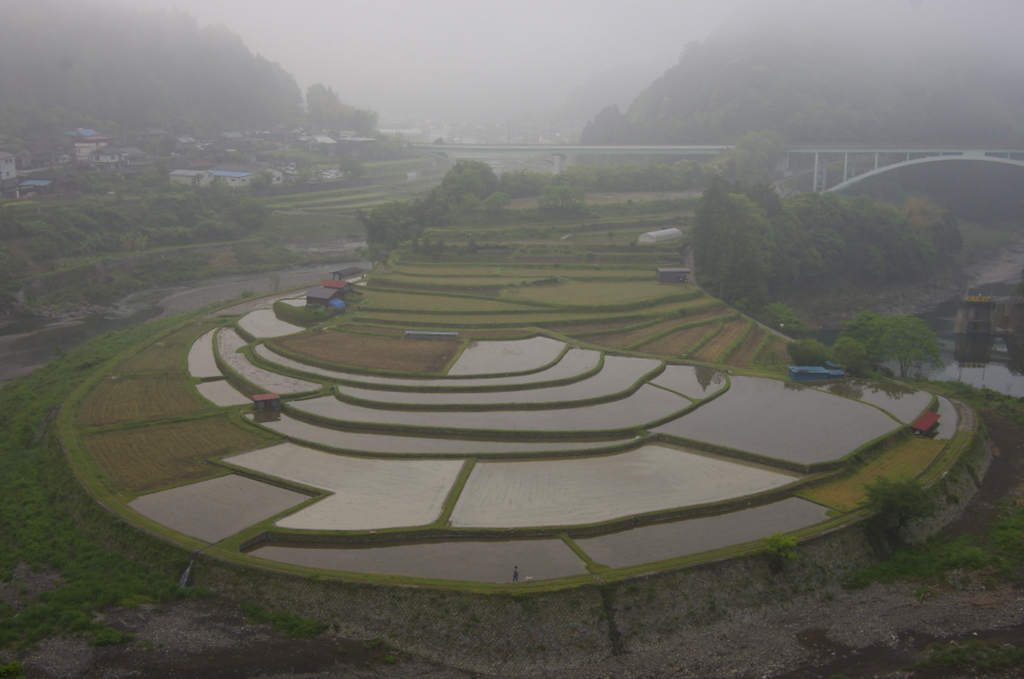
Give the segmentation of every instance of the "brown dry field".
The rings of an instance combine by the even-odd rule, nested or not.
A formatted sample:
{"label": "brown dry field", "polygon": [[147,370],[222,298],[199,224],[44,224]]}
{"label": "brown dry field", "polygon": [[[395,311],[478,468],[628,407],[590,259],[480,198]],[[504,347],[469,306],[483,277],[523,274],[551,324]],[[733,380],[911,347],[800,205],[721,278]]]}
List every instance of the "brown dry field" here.
{"label": "brown dry field", "polygon": [[759,347],[765,336],[766,331],[762,328],[756,328],[747,339],[733,354],[728,360],[727,364],[742,368],[749,368]]}
{"label": "brown dry field", "polygon": [[694,346],[700,342],[709,332],[714,332],[717,328],[717,324],[711,323],[669,334],[664,337],[636,349],[644,353],[669,357],[682,357]]}
{"label": "brown dry field", "polygon": [[250,432],[231,424],[224,418],[217,417],[131,429],[110,431],[84,436],[84,446],[112,491],[135,494],[219,475],[221,471],[216,467],[204,464],[204,460],[253,449],[262,445],[268,439],[254,431]]}
{"label": "brown dry field", "polygon": [[549,323],[541,324],[541,326],[558,333],[572,337],[582,338],[586,335],[590,333],[619,329],[643,322],[635,318],[627,320],[615,321],[599,321],[578,323],[561,325],[556,323]]}
{"label": "brown dry field", "polygon": [[114,372],[121,374],[144,373],[174,372],[183,368],[185,364],[185,359],[190,346],[186,344],[173,344],[159,343],[150,346],[122,363],[115,368]]}
{"label": "brown dry field", "polygon": [[745,330],[748,322],[744,319],[738,319],[725,325],[722,330],[695,355],[692,357],[696,360],[711,363],[718,362],[720,354],[739,337]]}
{"label": "brown dry field", "polygon": [[[779,364],[788,361],[787,342],[778,336],[773,336],[768,343],[754,359],[755,363],[772,364]],[[774,360],[769,360],[772,352],[774,352],[776,357]]]}
{"label": "brown dry field", "polygon": [[332,331],[315,331],[273,340],[270,344],[307,358],[337,365],[380,370],[423,373],[441,373],[460,348],[461,343],[456,341],[430,341],[378,335],[374,336]]}
{"label": "brown dry field", "polygon": [[647,327],[621,333],[617,333],[586,338],[586,341],[597,346],[621,349],[666,330],[685,324],[686,320],[678,316]]}
{"label": "brown dry field", "polygon": [[200,414],[208,410],[208,406],[200,399],[187,379],[179,376],[144,377],[129,376],[103,379],[85,399],[78,411],[78,421],[81,426],[88,427],[104,426],[149,420]]}
{"label": "brown dry field", "polygon": [[[640,192],[604,193],[595,192],[586,194],[585,202],[589,204],[601,204],[625,202],[631,200],[636,202],[650,200],[683,198],[701,196],[701,191],[692,191]],[[538,197],[533,197],[513,199],[509,208],[537,208]]]}

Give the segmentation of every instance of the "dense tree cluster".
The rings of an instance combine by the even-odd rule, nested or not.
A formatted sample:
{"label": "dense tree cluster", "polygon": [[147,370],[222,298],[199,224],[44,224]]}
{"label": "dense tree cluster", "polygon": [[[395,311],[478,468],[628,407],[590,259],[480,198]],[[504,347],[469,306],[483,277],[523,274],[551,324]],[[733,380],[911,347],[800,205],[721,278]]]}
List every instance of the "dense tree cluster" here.
{"label": "dense tree cluster", "polygon": [[705,191],[694,221],[693,238],[696,271],[703,286],[721,299],[752,309],[759,308],[772,296],[844,283],[858,285],[884,284],[925,278],[962,247],[958,223],[949,213],[917,199],[908,202],[902,210],[864,197],[847,198],[831,193],[804,193],[782,200],[767,183],[731,185],[722,178],[714,178]]}
{"label": "dense tree cluster", "polygon": [[342,131],[356,131],[365,136],[371,135],[377,129],[378,114],[374,111],[367,109],[359,109],[341,102],[339,95],[330,86],[326,87],[318,82],[308,88],[306,94],[307,118],[310,125],[318,129],[326,129]]}
{"label": "dense tree cluster", "polygon": [[29,274],[40,266],[67,257],[95,254],[140,251],[157,247],[237,240],[262,228],[268,219],[266,210],[243,192],[216,183],[206,188],[170,185],[137,201],[112,202],[92,199],[80,201],[73,206],[60,206],[42,213],[18,211],[11,207],[0,206],[0,266],[4,283]]}
{"label": "dense tree cluster", "polygon": [[17,138],[31,131],[60,132],[78,127],[101,127],[108,132],[121,128],[141,130],[148,126],[160,126],[177,133],[221,130],[274,123],[299,123],[302,115],[302,95],[294,79],[277,64],[251,52],[237,35],[222,27],[202,27],[185,13],[130,10],[113,5],[71,0],[37,0],[30,3],[5,3],[0,29],[0,130]]}
{"label": "dense tree cluster", "polygon": [[687,161],[671,165],[658,164],[643,166],[624,164],[611,167],[598,167],[587,165],[572,166],[556,176],[527,170],[496,175],[490,166],[480,161],[459,160],[443,179],[440,185],[423,197],[410,202],[393,201],[377,207],[361,217],[368,234],[368,242],[378,246],[393,247],[404,241],[412,241],[415,247],[426,228],[445,226],[483,211],[498,212],[508,206],[512,198],[538,197],[538,207],[553,213],[578,214],[585,208],[585,194],[589,191],[621,192],[630,191],[678,191],[700,188],[714,170],[705,164]]}
{"label": "dense tree cluster", "polygon": [[773,129],[790,143],[809,142],[934,143],[938,140],[988,144],[1018,144],[1024,133],[1018,102],[1024,99],[1024,82],[1015,76],[1012,64],[993,53],[989,58],[964,46],[938,41],[915,52],[902,45],[884,45],[872,40],[842,40],[828,29],[826,41],[810,30],[797,35],[780,34],[775,26],[771,35],[718,34],[702,43],[688,44],[678,63],[657,79],[623,113],[615,105],[602,111],[582,130],[582,144],[731,143],[746,134]]}

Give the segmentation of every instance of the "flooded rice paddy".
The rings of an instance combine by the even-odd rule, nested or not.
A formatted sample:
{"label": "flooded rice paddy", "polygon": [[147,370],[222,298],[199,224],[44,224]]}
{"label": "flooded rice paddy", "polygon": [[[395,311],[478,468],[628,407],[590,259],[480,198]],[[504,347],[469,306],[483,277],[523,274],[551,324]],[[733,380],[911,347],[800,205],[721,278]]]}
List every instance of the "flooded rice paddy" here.
{"label": "flooded rice paddy", "polygon": [[225,380],[219,380],[215,381],[197,384],[196,388],[202,396],[218,407],[232,406],[239,406],[248,404],[252,402],[250,398],[240,392]]}
{"label": "flooded rice paddy", "polygon": [[471,341],[467,347],[448,371],[449,375],[457,376],[490,374],[499,372],[510,373],[538,370],[554,362],[566,350],[564,342],[541,336],[526,339],[506,341]]}
{"label": "flooded rice paddy", "polygon": [[729,391],[683,417],[658,427],[654,431],[797,463],[810,464],[840,459],[860,446],[897,429],[900,424],[875,408],[814,389],[801,387],[776,380],[748,377],[732,377]]}
{"label": "flooded rice paddy", "polygon": [[658,375],[651,383],[671,390],[696,400],[701,400],[710,396],[726,386],[725,376],[721,371],[711,368],[700,366],[676,365],[668,365],[662,374]]}
{"label": "flooded rice paddy", "polygon": [[270,338],[294,334],[306,330],[304,328],[279,320],[272,309],[259,309],[250,312],[241,317],[237,322],[238,326],[256,338]]}
{"label": "flooded rice paddy", "polygon": [[324,369],[287,358],[261,344],[256,347],[256,354],[270,363],[335,380],[387,387],[421,387],[433,389],[478,389],[482,387],[507,387],[546,383],[579,377],[593,371],[601,362],[601,351],[572,348],[552,367],[533,374],[491,378],[391,378]]}
{"label": "flooded rice paddy", "polygon": [[217,542],[261,521],[268,519],[309,499],[305,495],[236,475],[231,474],[216,478],[142,496],[129,503],[130,507],[149,519],[186,535],[210,542]]}
{"label": "flooded rice paddy", "polygon": [[932,394],[890,382],[879,382],[864,380],[845,380],[822,387],[828,392],[874,405],[888,412],[904,423],[910,423],[917,419],[931,403]]}
{"label": "flooded rice paddy", "polygon": [[268,392],[286,394],[314,391],[321,389],[320,384],[297,379],[269,371],[252,364],[245,355],[236,352],[248,343],[232,328],[222,328],[216,335],[218,352],[222,360],[236,373],[245,380]]}
{"label": "flooded rice paddy", "polygon": [[364,452],[373,454],[416,455],[444,455],[477,456],[519,454],[529,455],[550,452],[598,452],[611,448],[622,448],[640,440],[635,437],[606,441],[571,441],[567,440],[540,442],[501,440],[495,441],[425,437],[414,435],[407,436],[351,432],[323,427],[300,421],[282,413],[278,421],[264,422],[263,426],[290,438],[343,451]]}
{"label": "flooded rice paddy", "polygon": [[331,454],[289,443],[282,444],[230,457],[223,460],[241,467],[331,493],[305,508],[278,521],[276,525],[285,528],[308,530],[358,530],[427,525],[439,517],[444,501],[464,463],[460,460],[385,460],[360,458]]}
{"label": "flooded rice paddy", "polygon": [[553,579],[586,573],[584,562],[564,543],[557,539],[511,541],[470,541],[425,543],[396,546],[361,548],[309,548],[274,545],[260,547],[250,552],[252,556],[278,562],[321,569],[450,580],[499,583],[511,581],[513,568],[518,566],[520,581]]}
{"label": "flooded rice paddy", "polygon": [[404,427],[456,429],[470,431],[563,432],[593,432],[615,430],[642,426],[650,422],[673,415],[691,404],[689,400],[653,386],[645,384],[633,394],[620,400],[588,406],[538,410],[516,410],[473,412],[423,412],[375,409],[342,402],[331,396],[292,402],[291,406],[297,410],[340,422],[363,423]]}
{"label": "flooded rice paddy", "polygon": [[628,567],[730,546],[756,540],[776,532],[787,532],[807,527],[823,521],[827,518],[825,508],[802,499],[791,498],[778,502],[722,515],[647,526],[593,538],[577,539],[577,543],[595,562],[614,568]]}
{"label": "flooded rice paddy", "polygon": [[519,462],[480,462],[474,467],[451,516],[452,525],[459,527],[505,528],[588,524],[683,506],[696,505],[749,495],[786,485],[796,480],[795,476],[662,445],[648,445],[634,451],[592,458]]}
{"label": "flooded rice paddy", "polygon": [[958,415],[955,407],[953,403],[944,397],[938,397],[938,409],[937,411],[940,416],[936,438],[938,440],[946,440],[951,438],[955,435],[958,424]]}
{"label": "flooded rice paddy", "polygon": [[188,354],[187,363],[189,372],[192,377],[199,378],[220,377],[222,373],[216,363],[213,347],[214,337],[217,331],[213,329],[199,337],[193,344]]}
{"label": "flooded rice paddy", "polygon": [[617,356],[606,356],[602,368],[592,376],[570,384],[552,387],[524,390],[472,393],[425,393],[373,390],[339,385],[336,389],[341,396],[400,407],[404,405],[432,406],[438,409],[454,406],[480,406],[510,404],[553,403],[566,403],[586,400],[608,398],[633,388],[638,382],[661,365],[660,360]]}

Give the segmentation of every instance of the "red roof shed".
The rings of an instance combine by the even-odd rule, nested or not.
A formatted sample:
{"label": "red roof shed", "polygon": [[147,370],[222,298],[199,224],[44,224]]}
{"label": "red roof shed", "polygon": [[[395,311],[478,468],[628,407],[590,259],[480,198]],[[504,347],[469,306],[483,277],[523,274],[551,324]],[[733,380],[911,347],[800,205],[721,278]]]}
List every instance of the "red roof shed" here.
{"label": "red roof shed", "polygon": [[941,416],[936,412],[930,411],[923,414],[916,420],[910,424],[910,427],[919,433],[924,433],[935,427]]}

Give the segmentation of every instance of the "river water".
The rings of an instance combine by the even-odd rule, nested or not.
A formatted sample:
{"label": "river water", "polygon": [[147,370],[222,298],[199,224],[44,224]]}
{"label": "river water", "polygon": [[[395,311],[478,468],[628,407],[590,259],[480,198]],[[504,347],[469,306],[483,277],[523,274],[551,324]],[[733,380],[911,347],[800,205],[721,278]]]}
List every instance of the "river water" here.
{"label": "river water", "polygon": [[121,300],[105,311],[75,319],[36,317],[21,318],[0,327],[0,384],[19,378],[46,364],[60,352],[66,352],[97,336],[151,320],[184,313],[218,302],[224,302],[243,297],[263,295],[311,284],[331,276],[331,271],[350,266],[359,266],[368,271],[372,266],[369,261],[347,261],[332,264],[210,279],[194,285],[154,289],[134,294]]}

